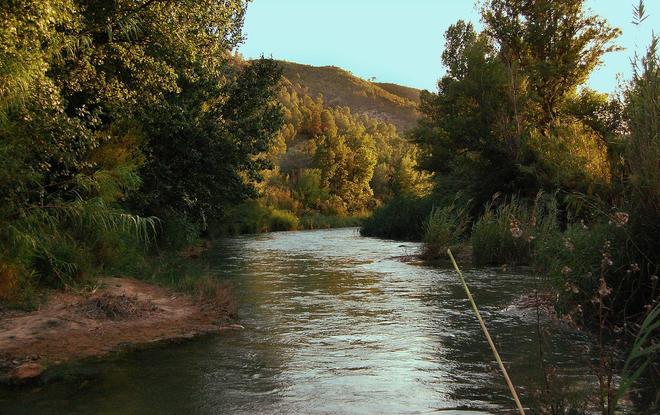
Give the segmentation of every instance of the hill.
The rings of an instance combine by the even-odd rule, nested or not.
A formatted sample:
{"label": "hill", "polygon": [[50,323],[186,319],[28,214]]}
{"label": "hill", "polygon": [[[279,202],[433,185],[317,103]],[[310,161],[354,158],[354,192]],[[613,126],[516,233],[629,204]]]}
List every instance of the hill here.
{"label": "hill", "polygon": [[420,102],[420,90],[415,88],[400,85],[391,83],[374,83],[378,86],[386,91],[404,98],[414,102],[419,105]]}
{"label": "hill", "polygon": [[343,106],[349,107],[353,113],[364,114],[393,124],[401,131],[407,130],[415,125],[419,115],[417,109],[419,101],[419,90],[394,84],[370,82],[355,76],[346,70],[333,66],[317,67],[284,61],[280,61],[286,79],[294,90],[315,97],[322,94],[327,105],[332,107]]}

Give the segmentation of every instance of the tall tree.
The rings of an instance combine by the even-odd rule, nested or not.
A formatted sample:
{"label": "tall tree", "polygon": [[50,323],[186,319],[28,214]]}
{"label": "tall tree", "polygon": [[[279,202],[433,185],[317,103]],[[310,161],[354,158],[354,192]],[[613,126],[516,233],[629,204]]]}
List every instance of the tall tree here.
{"label": "tall tree", "polygon": [[545,126],[557,118],[559,110],[567,95],[574,92],[576,87],[585,82],[592,71],[599,65],[604,54],[618,49],[610,43],[620,34],[620,30],[612,27],[603,19],[585,12],[584,0],[488,0],[483,3],[482,17],[486,27],[486,32],[496,40],[504,52],[511,53],[513,57],[520,65],[529,79],[532,100],[539,106],[536,119]]}

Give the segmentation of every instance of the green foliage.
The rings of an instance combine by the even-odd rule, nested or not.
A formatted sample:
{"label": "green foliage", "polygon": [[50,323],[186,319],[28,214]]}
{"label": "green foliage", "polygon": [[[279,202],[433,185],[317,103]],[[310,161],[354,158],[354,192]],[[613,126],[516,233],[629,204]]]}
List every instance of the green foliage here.
{"label": "green foliage", "polygon": [[465,78],[469,69],[469,63],[470,53],[465,53],[477,43],[477,35],[472,24],[459,19],[459,21],[452,25],[446,30],[445,37],[446,42],[442,55],[442,62],[446,67],[450,77],[456,79],[461,79]]}
{"label": "green foliage", "polygon": [[268,227],[269,227],[269,231],[287,231],[294,230],[298,229],[299,225],[299,220],[292,212],[288,211],[276,210],[272,210],[270,215]]}
{"label": "green foliage", "polygon": [[301,172],[294,189],[296,195],[303,205],[314,208],[319,208],[322,201],[328,199],[328,190],[322,186],[321,169],[303,169]]}
{"label": "green foliage", "polygon": [[483,214],[473,226],[471,238],[475,263],[485,265],[518,264],[525,264],[530,260],[531,248],[531,243],[534,237],[533,232],[536,220],[530,209],[518,197],[513,197],[497,205],[493,202],[488,203]]}
{"label": "green foliage", "polygon": [[427,258],[431,258],[444,257],[448,248],[455,249],[458,244],[462,242],[468,228],[469,220],[464,208],[458,208],[453,204],[441,207],[434,207],[424,223],[423,250],[422,255]]}
{"label": "green foliage", "polygon": [[540,189],[551,190],[558,187],[587,192],[603,192],[610,179],[607,142],[620,119],[618,107],[604,98],[583,91],[578,96],[577,89],[599,63],[603,54],[618,49],[610,44],[619,33],[618,29],[612,29],[602,19],[585,13],[582,0],[562,2],[560,6],[551,1],[491,0],[483,3],[482,14],[486,27],[484,32],[476,33],[470,23],[459,21],[446,31],[446,48],[442,58],[448,73],[439,81],[437,94],[426,93],[422,95],[422,119],[412,138],[423,150],[421,165],[424,169],[445,177],[438,180],[465,183],[462,188],[477,206],[483,206],[494,193],[532,197]]}
{"label": "green foliage", "polygon": [[660,93],[660,52],[658,44],[660,40],[659,36],[654,36],[645,55],[635,63],[633,78],[625,92],[626,106],[624,112],[624,116],[628,123],[629,129],[625,147],[622,154],[625,159],[624,174],[626,187],[625,192],[631,203],[635,208],[635,212],[645,217],[660,216],[660,169],[657,162],[660,158],[660,124],[658,115],[659,109],[658,97]]}
{"label": "green foliage", "polygon": [[527,144],[529,151],[534,154],[536,160],[534,164],[526,167],[527,171],[539,178],[541,183],[547,187],[569,189],[577,191],[602,194],[606,192],[611,180],[611,173],[606,144],[592,128],[579,121],[572,121],[549,127],[545,136],[538,130],[531,132]]}
{"label": "green foliage", "polygon": [[434,204],[432,199],[428,196],[423,198],[407,196],[399,196],[380,207],[373,212],[371,216],[364,220],[361,230],[361,235],[366,236],[376,236],[391,239],[410,240],[414,240],[418,241],[422,239],[424,234],[424,224],[426,219],[431,212]]}
{"label": "green foliage", "polygon": [[535,245],[534,258],[537,269],[549,277],[553,283],[560,291],[558,310],[562,313],[570,313],[579,304],[589,304],[593,296],[598,290],[604,247],[607,247],[607,254],[621,259],[622,240],[623,234],[619,229],[605,223],[597,223],[590,227],[581,224],[569,224],[565,231],[556,230],[541,235]]}
{"label": "green foliage", "polygon": [[[521,169],[525,155],[521,148],[523,135],[515,121],[515,115],[510,103],[510,89],[506,66],[502,61],[485,34],[477,35],[469,24],[460,21],[448,29],[446,36],[449,50],[456,50],[461,56],[446,54],[444,63],[451,71],[438,82],[438,93],[423,93],[421,99],[422,117],[418,126],[413,132],[411,139],[421,147],[421,167],[437,176],[437,180],[463,183],[457,190],[463,190],[476,206],[483,206],[496,191],[508,194],[535,192],[537,179]],[[442,192],[455,190],[436,187]]]}
{"label": "green foliage", "polygon": [[215,0],[164,2],[121,0],[110,3],[93,0],[22,0],[2,3],[0,11],[0,265],[11,282],[0,294],[41,285],[62,286],[82,283],[95,272],[108,267],[125,267],[128,258],[138,262],[158,235],[160,247],[174,248],[192,240],[206,227],[210,216],[221,216],[226,208],[257,193],[254,185],[268,164],[264,156],[281,124],[281,111],[275,100],[281,74],[275,62],[261,59],[248,64],[235,59],[229,52],[240,42],[245,3],[241,0],[219,2]]}
{"label": "green foliage", "polygon": [[[222,89],[211,85],[218,85],[219,79],[213,78],[189,87],[182,96],[177,96],[145,115],[146,121],[145,130],[149,138],[149,160],[139,172],[144,179],[143,191],[134,196],[134,202],[143,211],[156,216],[171,210],[189,216],[204,227],[209,216],[221,215],[225,207],[257,194],[250,180],[259,180],[261,170],[268,166],[266,160],[258,157],[267,150],[271,139],[280,126],[279,109],[271,99],[280,74],[272,61],[262,60],[245,65],[233,82]],[[217,97],[226,97],[220,106]]]}
{"label": "green foliage", "polygon": [[216,231],[222,234],[252,234],[275,231],[284,231],[295,230],[299,228],[300,221],[296,215],[289,211],[281,210],[267,206],[256,200],[249,200],[235,207],[228,211],[228,215]]}
{"label": "green foliage", "polygon": [[270,209],[256,201],[247,201],[236,207],[228,214],[228,218],[224,221],[229,228],[223,233],[235,234],[252,234],[256,233],[267,232],[270,214]]}
{"label": "green foliage", "polygon": [[[660,329],[660,303],[648,312],[641,324],[630,351],[627,357],[622,370],[622,381],[617,390],[612,404],[610,413],[614,414],[618,407],[618,403],[636,382],[641,378],[652,363],[657,360],[658,353],[660,353],[660,343],[654,343],[654,337]],[[660,399],[660,390],[655,395],[655,405]]]}
{"label": "green foliage", "polygon": [[184,214],[173,211],[169,211],[161,215],[162,220],[159,229],[158,245],[163,249],[173,251],[179,251],[187,247],[195,245],[200,242],[200,235],[202,230],[200,224],[188,217]]}
{"label": "green foliage", "polygon": [[[313,210],[323,215],[345,217],[359,216],[398,194],[418,195],[424,193],[428,186],[428,175],[417,170],[417,150],[402,138],[394,125],[366,115],[360,115],[353,110],[353,102],[349,101],[350,107],[330,106],[320,94],[313,98],[308,94],[316,88],[329,87],[328,93],[337,92],[335,88],[330,88],[324,68],[300,68],[296,65],[284,63],[286,76],[278,99],[284,112],[284,124],[276,138],[276,144],[267,153],[267,158],[276,168],[266,174],[265,184],[259,187],[262,203],[273,208],[289,210],[301,218]],[[303,72],[302,76],[297,76],[299,70]],[[329,78],[341,84],[341,80]]]}
{"label": "green foliage", "polygon": [[526,1],[522,0],[489,0],[484,3],[482,14],[487,33],[499,44],[506,59],[512,60],[510,67],[511,71],[519,72],[529,86],[529,103],[533,106],[526,112],[542,130],[560,116],[559,109],[566,97],[587,80],[588,76],[601,62],[601,57],[606,53],[620,49],[610,43],[622,32],[618,29],[610,27],[604,19],[587,13],[584,0],[568,0],[560,2],[549,0]]}
{"label": "green foliage", "polygon": [[343,217],[335,215],[328,215],[313,211],[304,213],[300,218],[300,229],[322,229],[335,228],[356,227],[360,226],[363,218],[359,216]]}

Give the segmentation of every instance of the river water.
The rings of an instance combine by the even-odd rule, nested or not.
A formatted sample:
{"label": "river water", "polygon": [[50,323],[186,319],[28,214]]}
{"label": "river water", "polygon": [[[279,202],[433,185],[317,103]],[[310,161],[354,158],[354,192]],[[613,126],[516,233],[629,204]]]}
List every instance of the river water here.
{"label": "river water", "polygon": [[[208,255],[209,272],[233,283],[239,306],[239,319],[245,329],[118,355],[60,369],[61,380],[36,389],[21,389],[0,395],[0,414],[379,414],[463,414],[512,413],[513,403],[458,280],[452,269],[401,262],[397,257],[413,254],[419,247],[415,244],[360,237],[357,228],[276,233],[221,240]],[[466,269],[465,276],[524,403],[529,407],[542,384],[535,310],[521,310],[510,304],[535,288],[536,280],[525,273],[488,269]],[[594,350],[587,336],[544,318],[540,321],[547,341],[544,353],[553,366],[567,395],[594,387],[586,359]]]}

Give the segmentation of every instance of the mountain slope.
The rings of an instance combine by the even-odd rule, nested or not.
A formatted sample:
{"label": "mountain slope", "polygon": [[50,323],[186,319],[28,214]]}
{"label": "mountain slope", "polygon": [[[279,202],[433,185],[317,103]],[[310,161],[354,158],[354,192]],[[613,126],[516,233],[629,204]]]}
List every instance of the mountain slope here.
{"label": "mountain slope", "polygon": [[332,66],[317,67],[290,62],[280,61],[286,79],[297,92],[307,94],[313,97],[320,95],[324,97],[326,105],[334,107],[339,106],[348,106],[353,113],[364,114],[394,124],[401,131],[407,130],[415,125],[419,115],[417,109],[419,101],[419,90],[394,84],[369,82],[353,75],[349,72],[340,68]]}
{"label": "mountain slope", "polygon": [[386,91],[419,104],[420,102],[420,90],[415,88],[400,85],[391,83],[375,83],[375,84]]}

